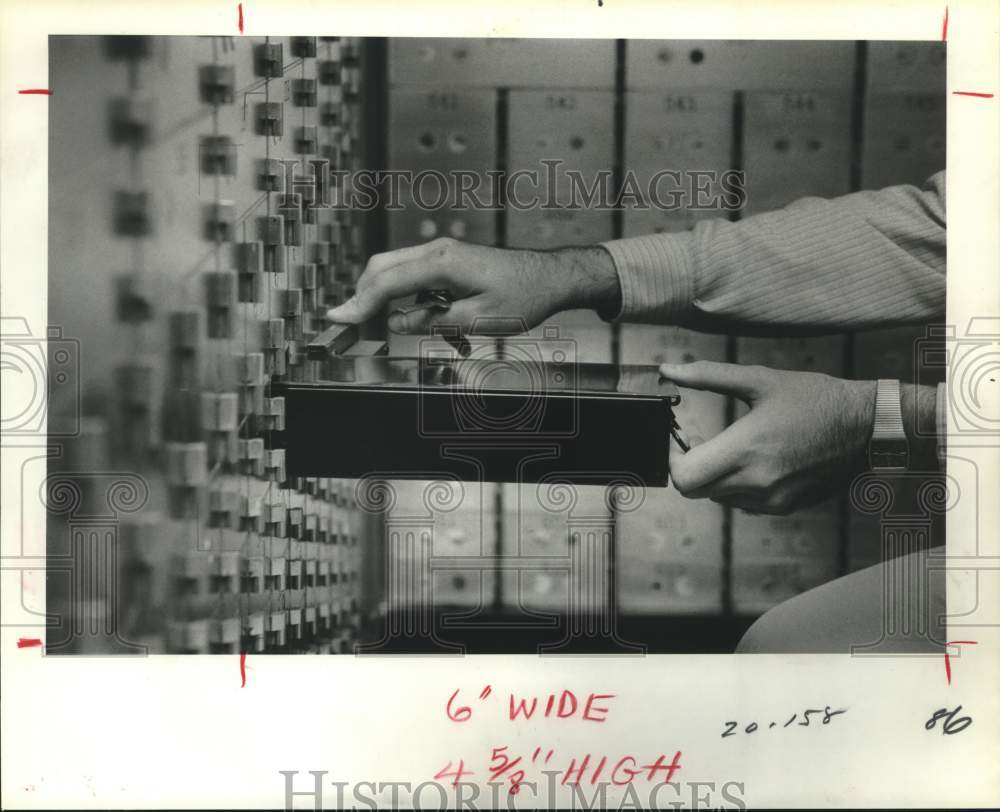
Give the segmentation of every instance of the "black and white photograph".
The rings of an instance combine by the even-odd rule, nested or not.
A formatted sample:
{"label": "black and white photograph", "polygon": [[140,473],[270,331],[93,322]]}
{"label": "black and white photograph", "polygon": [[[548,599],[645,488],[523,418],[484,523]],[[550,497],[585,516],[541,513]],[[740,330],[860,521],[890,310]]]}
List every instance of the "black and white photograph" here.
{"label": "black and white photograph", "polygon": [[[47,602],[70,621],[48,632],[48,653],[774,653],[941,649],[944,582],[930,571],[945,542],[938,429],[945,281],[945,44],[880,41],[739,41],[294,37],[52,36],[49,51],[51,82],[66,90],[49,100],[49,321],[69,343],[70,382],[51,386],[50,431],[78,421],[62,459],[47,461],[48,557]],[[887,567],[916,579],[887,592]]]}
{"label": "black and white photograph", "polygon": [[0,407],[0,647],[3,670],[0,805],[5,809],[504,809],[995,808],[999,803],[1000,567],[1000,272],[1000,8],[991,0],[814,3],[623,0],[511,0],[505,4],[368,0],[177,0],[171,4],[0,0]]}

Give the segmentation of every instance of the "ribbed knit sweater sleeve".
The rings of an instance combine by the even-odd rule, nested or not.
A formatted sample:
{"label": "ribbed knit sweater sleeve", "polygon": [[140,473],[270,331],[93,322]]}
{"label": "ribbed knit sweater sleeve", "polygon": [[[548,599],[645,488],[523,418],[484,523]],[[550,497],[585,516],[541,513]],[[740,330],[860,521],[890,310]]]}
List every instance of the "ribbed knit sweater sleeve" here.
{"label": "ribbed knit sweater sleeve", "polygon": [[945,311],[945,172],[932,176],[922,188],[906,185],[855,193],[834,199],[804,198],[780,209],[735,222],[719,219],[700,222],[690,232],[636,237],[602,243],[614,259],[621,287],[622,310],[612,317],[623,321],[678,324],[705,330],[741,325],[753,332],[784,331],[827,332],[882,327],[941,319]]}

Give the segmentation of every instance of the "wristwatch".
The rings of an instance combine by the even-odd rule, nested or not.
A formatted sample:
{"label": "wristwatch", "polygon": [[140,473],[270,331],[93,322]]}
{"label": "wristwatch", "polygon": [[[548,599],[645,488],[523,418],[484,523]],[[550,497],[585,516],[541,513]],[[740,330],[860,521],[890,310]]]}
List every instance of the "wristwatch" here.
{"label": "wristwatch", "polygon": [[909,447],[903,424],[901,406],[900,381],[891,379],[878,379],[877,383],[874,425],[868,449],[869,462],[871,470],[886,472],[901,472],[907,469],[909,461]]}

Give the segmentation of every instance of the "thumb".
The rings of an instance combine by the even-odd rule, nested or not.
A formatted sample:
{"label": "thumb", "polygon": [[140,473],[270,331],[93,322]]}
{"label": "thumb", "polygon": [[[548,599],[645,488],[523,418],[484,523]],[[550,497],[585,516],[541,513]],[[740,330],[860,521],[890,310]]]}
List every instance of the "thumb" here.
{"label": "thumb", "polygon": [[364,321],[375,312],[369,313],[373,308],[367,306],[362,297],[356,294],[345,302],[327,311],[326,318],[335,323],[347,323],[356,324]]}
{"label": "thumb", "polygon": [[732,395],[750,403],[760,397],[766,385],[770,370],[756,366],[747,366],[709,361],[697,361],[685,364],[662,364],[659,369],[661,376],[683,387]]}

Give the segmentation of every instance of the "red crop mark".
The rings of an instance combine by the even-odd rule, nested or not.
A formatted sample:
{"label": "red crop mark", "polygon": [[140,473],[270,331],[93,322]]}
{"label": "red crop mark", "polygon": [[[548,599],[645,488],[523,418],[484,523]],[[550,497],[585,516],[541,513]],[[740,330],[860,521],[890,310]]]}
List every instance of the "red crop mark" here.
{"label": "red crop mark", "polygon": [[42,640],[35,638],[20,638],[17,642],[17,648],[39,647],[43,645]]}
{"label": "red crop mark", "polygon": [[966,91],[953,91],[953,95],[967,96],[979,98],[993,98],[995,94],[989,93],[976,92]]}
{"label": "red crop mark", "polygon": [[28,89],[19,90],[18,93],[22,95],[52,95],[52,90],[45,88],[30,88]]}
{"label": "red crop mark", "polygon": [[244,22],[243,7],[242,3],[238,3],[238,28],[241,35],[244,31]]}
{"label": "red crop mark", "polygon": [[941,39],[943,43],[947,41],[948,26],[949,16],[949,10],[947,6],[946,6],[944,14],[942,29],[942,34]]}
{"label": "red crop mark", "polygon": [[246,686],[246,653],[240,653],[240,664],[241,684],[241,688]]}
{"label": "red crop mark", "polygon": [[953,645],[973,645],[977,644],[977,641],[966,641],[950,641],[945,644],[944,657],[946,676],[948,684],[951,685],[951,670],[950,655],[946,646]]}
{"label": "red crop mark", "polygon": [[487,685],[481,693],[479,697],[481,700],[486,699],[490,695],[491,691],[491,686]]}

